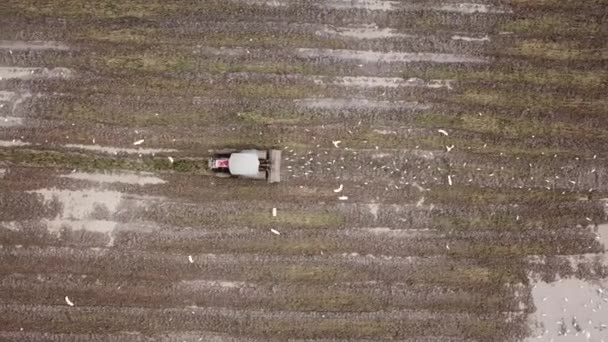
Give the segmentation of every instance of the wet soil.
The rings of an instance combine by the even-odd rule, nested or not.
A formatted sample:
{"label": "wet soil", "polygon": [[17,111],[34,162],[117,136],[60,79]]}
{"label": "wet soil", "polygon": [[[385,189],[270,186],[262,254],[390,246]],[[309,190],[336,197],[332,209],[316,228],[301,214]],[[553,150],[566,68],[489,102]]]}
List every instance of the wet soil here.
{"label": "wet soil", "polygon": [[[606,92],[608,88],[605,1],[486,1],[479,3],[424,1],[265,1],[249,0],[167,3],[155,0],[37,2],[8,0],[0,19],[0,339],[8,341],[447,341],[608,341],[607,301],[608,131]],[[282,183],[272,185],[254,180],[213,178],[205,167],[211,149],[226,147],[282,149]]]}

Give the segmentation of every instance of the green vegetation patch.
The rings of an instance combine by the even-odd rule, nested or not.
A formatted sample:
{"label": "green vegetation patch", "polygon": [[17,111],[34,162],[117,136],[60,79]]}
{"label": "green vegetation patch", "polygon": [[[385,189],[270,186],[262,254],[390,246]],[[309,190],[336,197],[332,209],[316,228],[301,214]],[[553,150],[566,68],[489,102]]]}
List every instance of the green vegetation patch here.
{"label": "green vegetation patch", "polygon": [[390,334],[393,327],[389,322],[373,321],[358,321],[336,320],[324,320],[322,321],[301,321],[296,324],[289,321],[276,321],[265,324],[256,327],[256,335],[291,338],[295,337],[303,339],[321,339],[329,337],[339,339],[350,339],[373,338],[385,337]]}
{"label": "green vegetation patch", "polygon": [[170,171],[194,173],[207,173],[207,160],[177,160],[173,163],[169,162],[166,157],[143,157],[136,159],[124,157],[122,158],[110,158],[93,155],[87,155],[75,153],[65,153],[50,151],[34,151],[30,150],[14,149],[15,150],[0,151],[0,160],[8,161],[17,165],[22,165],[38,167],[49,167],[84,170],[119,170],[148,171],[152,172],[159,171]]}
{"label": "green vegetation patch", "polygon": [[212,113],[203,111],[181,112],[154,112],[150,111],[146,112],[120,113],[109,110],[101,110],[92,105],[77,103],[69,108],[56,112],[50,110],[46,114],[59,119],[82,120],[82,121],[142,127],[151,126],[187,126],[208,124],[214,122]]}
{"label": "green vegetation patch", "polygon": [[315,295],[291,297],[286,305],[286,309],[293,311],[302,311],[347,312],[364,312],[380,310],[383,305],[380,299],[371,297],[363,294],[339,293],[333,294]]}
{"label": "green vegetation patch", "polygon": [[538,17],[514,20],[504,23],[501,28],[502,31],[508,31],[520,34],[539,35],[593,35],[601,32],[601,25],[595,22],[588,17],[585,17],[584,20],[568,17],[561,15],[544,15]]}
{"label": "green vegetation patch", "polygon": [[238,47],[261,48],[292,48],[309,47],[339,49],[343,49],[347,48],[346,42],[336,39],[325,39],[321,37],[310,34],[300,34],[296,33],[286,34],[277,34],[265,33],[249,34],[245,32],[231,32],[195,34],[180,34],[178,38],[172,35],[168,32],[164,32],[158,29],[150,28],[107,30],[95,28],[88,31],[83,34],[83,38],[87,38],[95,40],[116,43],[176,44],[174,43],[187,44],[196,44],[215,47]]}
{"label": "green vegetation patch", "polygon": [[599,49],[587,48],[581,47],[579,43],[556,42],[548,42],[537,40],[529,40],[520,43],[516,46],[506,50],[506,53],[509,54],[523,57],[538,58],[554,60],[604,60],[608,58],[608,49],[604,48]]}
{"label": "green vegetation patch", "polygon": [[48,1],[26,0],[8,0],[8,5],[15,10],[20,10],[31,15],[69,17],[80,17],[89,18],[108,19],[124,17],[135,17],[140,18],[157,15],[171,11],[175,11],[184,7],[178,3],[170,3],[157,1],[137,0],[108,0],[104,1],[88,0],[60,0]]}
{"label": "green vegetation patch", "polygon": [[290,266],[276,266],[266,270],[261,270],[250,276],[250,280],[264,282],[279,282],[310,283],[331,283],[343,281],[352,281],[354,280],[363,281],[367,279],[367,275],[347,270],[342,270],[327,266],[307,266],[294,265]]}
{"label": "green vegetation patch", "polygon": [[591,10],[595,9],[600,10],[605,9],[608,4],[608,0],[590,0],[586,1],[570,0],[511,0],[510,3],[513,6],[522,10],[530,9],[535,10],[553,10],[557,9],[578,11],[587,10]]}
{"label": "green vegetation patch", "polygon": [[433,219],[432,226],[440,229],[449,231],[456,230],[462,231],[473,230],[498,230],[502,231],[517,230],[525,229],[524,223],[516,220],[516,218],[511,215],[503,214],[495,214],[494,215],[467,217],[441,217]]}
{"label": "green vegetation patch", "polygon": [[281,214],[274,217],[269,213],[254,212],[242,214],[233,218],[233,221],[245,224],[250,224],[258,226],[302,227],[313,228],[333,228],[338,227],[344,224],[345,219],[341,214],[326,212],[314,212],[310,211],[302,212],[291,212],[283,211]]}
{"label": "green vegetation patch", "polygon": [[105,66],[111,70],[118,71],[123,70],[127,71],[148,72],[184,72],[197,70],[196,69],[198,63],[194,57],[184,55],[177,53],[170,55],[147,54],[145,53],[138,56],[125,56],[109,57],[104,60]]}
{"label": "green vegetation patch", "polygon": [[415,276],[418,280],[423,282],[443,286],[456,287],[476,287],[489,284],[497,284],[514,283],[519,280],[517,275],[512,273],[507,269],[499,269],[477,266],[470,267],[459,267],[449,270],[438,272],[430,272],[427,270]]}
{"label": "green vegetation patch", "polygon": [[[553,203],[545,203],[550,205],[550,208],[544,207],[535,215],[526,215],[525,219],[518,219],[516,214],[504,212],[479,213],[474,215],[462,216],[449,215],[436,217],[432,219],[432,226],[442,230],[451,231],[487,230],[510,231],[542,229],[545,230],[555,230],[567,227],[574,227],[578,225],[586,226],[588,223],[584,217],[585,215],[594,216],[594,214],[589,212],[584,214],[578,210],[574,212],[567,212],[557,206],[553,208]],[[585,197],[581,196],[578,200],[595,200],[603,198],[604,194],[599,193],[592,196]]]}
{"label": "green vegetation patch", "polygon": [[[436,320],[425,320],[417,319],[402,321],[374,321],[326,319],[322,321],[302,321],[297,324],[287,321],[275,321],[257,325],[253,334],[263,336],[308,339],[346,339],[351,340],[358,339],[391,340],[398,336],[403,337],[425,336],[432,332],[438,335],[449,336],[453,331],[448,330],[450,328],[438,325]],[[506,329],[507,323],[476,319],[460,322],[457,328],[468,337],[481,340],[490,340],[498,336],[503,336],[514,331]],[[450,322],[449,327],[455,322]]]}
{"label": "green vegetation patch", "polygon": [[89,39],[106,42],[115,43],[137,43],[135,44],[152,43],[157,42],[157,38],[159,34],[158,30],[151,28],[130,28],[128,29],[123,29],[104,31],[97,29],[92,29],[85,32],[82,36],[83,39]]}
{"label": "green vegetation patch", "polygon": [[538,94],[526,92],[519,92],[504,90],[478,90],[469,90],[452,98],[455,103],[518,109],[529,109],[541,111],[551,111],[560,109],[564,110],[569,109],[584,109],[588,112],[597,113],[607,113],[608,103],[605,99],[598,99],[590,100],[582,96],[566,98],[562,96],[547,94]]}
{"label": "green vegetation patch", "polygon": [[551,203],[570,202],[578,200],[581,196],[579,194],[568,192],[564,194],[558,191],[554,191],[535,189],[528,191],[527,189],[491,188],[484,188],[473,186],[467,186],[456,185],[452,186],[435,186],[427,193],[426,197],[430,202],[446,204],[461,204],[464,202],[477,205],[483,205],[492,204],[496,205],[505,204],[518,204]]}
{"label": "green vegetation patch", "polygon": [[205,63],[201,66],[201,70],[213,73],[217,73],[221,74],[226,73],[249,72],[254,73],[281,74],[318,74],[318,69],[311,65],[304,63],[287,63],[267,61],[252,61],[247,63],[239,62],[213,62]]}
{"label": "green vegetation patch", "polygon": [[409,70],[403,73],[403,78],[417,77],[429,80],[432,79],[448,79],[468,81],[506,82],[519,84],[524,83],[546,86],[575,87],[585,88],[590,87],[598,87],[605,83],[608,77],[608,73],[602,70],[590,71],[581,71],[529,68],[518,69],[510,72],[497,70],[480,70],[449,66],[437,66],[416,71]]}
{"label": "green vegetation patch", "polygon": [[449,254],[454,257],[464,258],[487,259],[494,259],[515,258],[536,255],[551,255],[555,254],[555,248],[548,243],[530,242],[526,243],[518,243],[510,245],[475,244],[470,245],[463,248],[453,248]]}
{"label": "green vegetation patch", "polygon": [[334,251],[338,250],[338,243],[334,241],[329,241],[320,239],[292,240],[286,241],[283,239],[268,239],[264,241],[249,241],[241,244],[235,243],[230,246],[227,246],[226,249],[231,249],[237,252],[246,253],[274,254],[289,255],[318,255],[323,252]]}
{"label": "green vegetation patch", "polygon": [[430,128],[449,128],[481,133],[486,133],[518,138],[519,137],[528,137],[533,135],[540,136],[562,136],[566,137],[581,136],[594,136],[600,138],[608,138],[608,131],[597,129],[591,129],[560,122],[541,122],[537,120],[528,119],[524,120],[510,119],[490,115],[466,114],[456,116],[452,116],[437,114],[427,114],[417,117],[415,121],[417,125]]}

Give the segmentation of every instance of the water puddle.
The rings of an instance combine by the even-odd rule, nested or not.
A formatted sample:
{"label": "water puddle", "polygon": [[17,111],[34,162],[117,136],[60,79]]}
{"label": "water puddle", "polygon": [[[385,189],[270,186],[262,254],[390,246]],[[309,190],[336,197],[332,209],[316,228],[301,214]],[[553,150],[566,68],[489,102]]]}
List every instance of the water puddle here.
{"label": "water puddle", "polygon": [[533,300],[536,310],[533,320],[532,335],[527,341],[571,341],[608,341],[608,280],[590,282],[578,279],[562,279],[556,282],[550,283],[540,282],[534,285],[532,291]]}
{"label": "water puddle", "polygon": [[287,7],[291,4],[290,3],[284,0],[244,0],[243,3],[250,5],[266,6],[271,7]]}
{"label": "water puddle", "polygon": [[414,62],[453,63],[479,63],[488,62],[485,58],[463,55],[439,53],[411,53],[389,52],[382,52],[350,50],[313,49],[306,48],[300,48],[295,51],[301,58],[331,58],[339,60],[356,60],[368,63],[386,63],[399,62],[403,63]]}
{"label": "water puddle", "polygon": [[370,213],[374,218],[374,220],[377,220],[378,218],[378,213],[381,205],[372,203],[368,205]]}
{"label": "water puddle", "polygon": [[455,35],[450,38],[453,40],[457,40],[469,42],[481,42],[490,41],[490,39],[488,35],[486,35],[480,38],[475,37],[461,36],[459,35]]}
{"label": "water puddle", "polygon": [[483,13],[510,13],[510,11],[485,4],[469,3],[463,3],[436,5],[426,5],[383,0],[329,0],[317,5],[324,8],[341,9],[358,9],[372,11],[383,11],[406,10],[412,11],[427,10],[445,12],[450,12],[466,14]]}
{"label": "water puddle", "polygon": [[0,109],[7,108],[13,114],[15,114],[17,108],[22,102],[33,95],[28,92],[0,91]]}
{"label": "water puddle", "polygon": [[342,27],[334,28],[328,27],[321,31],[316,32],[317,35],[322,36],[337,36],[358,39],[375,39],[398,38],[416,38],[418,36],[400,33],[395,29],[387,28],[380,28],[376,25],[361,25],[363,26],[351,27]]}
{"label": "water puddle", "polygon": [[44,78],[69,78],[73,76],[73,72],[69,69],[59,67],[50,69],[48,68],[35,68],[13,67],[0,67],[0,81],[4,79],[20,79],[24,80]]}
{"label": "water puddle", "polygon": [[[178,286],[193,290],[200,290],[212,288],[238,289],[250,286],[253,285],[245,282],[229,281],[224,281],[218,280],[214,281],[204,280],[185,280],[178,283]],[[193,261],[197,261],[195,257],[193,257]]]}
{"label": "water puddle", "polygon": [[395,77],[325,77],[319,76],[313,78],[313,82],[322,85],[334,85],[352,87],[373,88],[380,87],[387,88],[410,87],[417,87],[437,89],[442,88],[452,89],[453,80],[432,80],[426,81],[419,78],[411,78],[407,79]]}
{"label": "water puddle", "polygon": [[12,117],[8,116],[9,117],[4,117],[0,116],[0,127],[5,128],[15,127],[24,125],[23,124],[23,118],[16,117]]}
{"label": "water puddle", "polygon": [[62,190],[51,188],[53,189],[42,189],[30,192],[41,196],[44,204],[48,206],[59,204],[61,208],[60,212],[55,218],[42,220],[46,225],[49,232],[58,234],[62,229],[83,230],[98,233],[107,234],[109,238],[109,246],[113,243],[112,233],[115,229],[118,223],[112,220],[113,215],[117,212],[119,205],[123,199],[123,194],[116,191],[97,190],[91,189],[73,191],[71,190]]}
{"label": "water puddle", "polygon": [[24,142],[20,140],[16,140],[8,141],[0,140],[0,147],[20,147],[32,145],[30,143]]}
{"label": "water puddle", "polygon": [[123,197],[122,193],[115,191],[97,190],[91,189],[72,191],[74,190],[63,190],[53,188],[49,189],[42,189],[29,192],[34,193],[42,196],[45,204],[51,204],[56,201],[61,204],[62,212],[58,215],[57,219],[74,220],[90,219],[92,214],[102,214],[102,216],[110,216],[115,213]]}
{"label": "water puddle", "polygon": [[70,48],[65,44],[60,42],[50,41],[14,41],[0,40],[0,49],[19,50],[57,50],[66,51]]}
{"label": "water puddle", "polygon": [[19,105],[28,98],[32,96],[32,94],[28,92],[20,92],[4,91],[0,91],[0,127],[13,127],[22,126],[24,119],[18,116],[17,109]]}
{"label": "water puddle", "polygon": [[445,4],[439,7],[433,9],[440,11],[460,13],[464,14],[485,13],[511,13],[511,11],[494,7],[489,5],[484,4],[468,3],[462,3],[458,4]]}
{"label": "water puddle", "polygon": [[[47,188],[27,192],[39,195],[42,204],[50,208],[59,208],[58,214],[54,217],[41,220],[50,233],[59,235],[63,230],[82,231],[103,234],[107,239],[107,246],[113,246],[115,233],[121,231],[151,232],[160,229],[158,225],[147,222],[132,222],[124,223],[117,220],[121,213],[132,210],[136,210],[147,201],[155,201],[162,202],[165,198],[130,196],[121,192],[96,188],[77,190],[68,190],[53,188]],[[20,224],[14,222],[14,227]]]}
{"label": "water puddle", "polygon": [[48,231],[52,233],[57,233],[64,229],[70,229],[75,231],[80,230],[110,235],[116,228],[118,222],[107,220],[71,220],[56,219],[52,220],[46,220],[42,221],[46,224]]}
{"label": "water puddle", "polygon": [[13,101],[13,99],[16,95],[16,93],[11,91],[0,91],[0,102],[8,102],[12,103]]}
{"label": "water puddle", "polygon": [[[533,283],[532,293],[533,301],[536,311],[531,318],[532,334],[526,341],[536,341],[540,339],[544,341],[601,341],[608,342],[608,279],[588,280],[573,278],[564,278],[552,283],[540,282]],[[598,263],[607,266],[608,257],[605,251],[603,254],[589,254],[577,256],[572,256],[567,258],[573,268],[577,268],[581,265],[591,265]],[[596,239],[604,246],[604,251],[608,250],[608,224],[602,224],[592,228],[597,235]]]}
{"label": "water puddle", "polygon": [[78,180],[83,180],[100,183],[121,183],[137,185],[160,184],[167,183],[162,179],[154,176],[154,174],[145,172],[137,173],[116,172],[106,173],[91,173],[75,172],[60,177]]}
{"label": "water puddle", "polygon": [[[382,129],[374,129],[373,132],[376,133],[383,135],[396,134],[397,134],[397,132],[392,130]],[[377,153],[372,155],[372,158],[375,159],[385,158],[386,157],[391,156],[391,154],[385,153]]]}
{"label": "water puddle", "polygon": [[118,154],[152,154],[161,153],[178,152],[174,149],[166,149],[144,148],[125,148],[95,145],[69,144],[67,144],[62,146],[71,149],[77,149],[98,152],[100,152],[117,155]]}
{"label": "water puddle", "polygon": [[337,9],[360,9],[374,11],[386,11],[393,10],[399,8],[401,3],[397,1],[371,0],[331,0],[323,2],[322,6],[325,7]]}
{"label": "water puddle", "polygon": [[608,252],[608,224],[599,224],[595,230],[597,236],[596,238],[600,244],[601,243],[604,247],[604,251]]}
{"label": "water puddle", "polygon": [[422,104],[417,102],[395,101],[382,101],[362,99],[346,99],[324,98],[317,99],[310,99],[294,100],[297,107],[308,109],[323,109],[330,110],[353,109],[378,109],[389,110],[394,109],[405,110],[403,109],[412,110],[425,110],[430,108],[430,105]]}
{"label": "water puddle", "polygon": [[371,228],[362,228],[363,231],[368,232],[375,235],[384,235],[396,237],[415,237],[420,236],[431,233],[431,229],[425,228],[427,229],[395,229],[388,227],[373,227]]}

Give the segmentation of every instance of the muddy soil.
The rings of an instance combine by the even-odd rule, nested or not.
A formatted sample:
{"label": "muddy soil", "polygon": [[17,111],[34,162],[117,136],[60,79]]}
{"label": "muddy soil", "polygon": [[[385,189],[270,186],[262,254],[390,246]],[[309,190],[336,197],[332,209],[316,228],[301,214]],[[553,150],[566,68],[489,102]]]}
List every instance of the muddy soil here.
{"label": "muddy soil", "polygon": [[[472,4],[453,1],[269,1],[247,0],[190,2],[69,0],[62,3],[7,0],[0,19],[0,339],[8,341],[460,341],[608,341],[608,257],[608,183],[607,58],[604,1],[486,1]],[[282,183],[272,185],[254,180],[214,178],[205,167],[211,149],[226,147],[282,149]]]}

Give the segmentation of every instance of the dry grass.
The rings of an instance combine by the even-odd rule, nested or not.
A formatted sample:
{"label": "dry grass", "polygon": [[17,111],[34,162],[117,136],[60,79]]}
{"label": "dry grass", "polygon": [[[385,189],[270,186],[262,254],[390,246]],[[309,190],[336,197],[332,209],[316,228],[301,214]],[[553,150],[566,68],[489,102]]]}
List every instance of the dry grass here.
{"label": "dry grass", "polygon": [[509,189],[505,188],[501,189],[454,185],[455,186],[441,186],[433,187],[427,194],[427,201],[434,203],[451,204],[455,203],[479,205],[483,205],[491,203],[497,205],[516,204],[555,203],[576,201],[581,195],[568,192],[562,195],[559,191],[554,191],[535,189],[531,190],[521,189]]}
{"label": "dry grass", "polygon": [[60,0],[43,2],[34,0],[9,0],[9,4],[12,8],[17,9],[32,15],[43,15],[65,17],[105,18],[107,19],[123,17],[135,17],[140,18],[157,15],[167,11],[174,11],[183,7],[176,3],[170,3],[139,0],[109,0],[105,1],[85,0]]}
{"label": "dry grass", "polygon": [[514,119],[499,117],[488,114],[483,115],[475,114],[465,114],[456,116],[452,116],[437,114],[429,114],[416,117],[416,123],[424,127],[435,128],[450,128],[481,133],[487,133],[517,138],[530,137],[531,135],[553,137],[576,137],[595,136],[602,139],[608,138],[608,131],[600,129],[594,129],[583,127],[561,122],[541,122],[537,120],[529,119]]}
{"label": "dry grass", "polygon": [[158,35],[159,31],[149,28],[139,28],[135,29],[123,29],[107,31],[102,31],[98,29],[91,29],[82,34],[82,39],[114,43],[126,43],[131,44],[136,43],[140,44],[145,43],[151,43],[156,42],[156,38]]}
{"label": "dry grass", "polygon": [[344,222],[345,218],[335,213],[307,211],[305,212],[283,212],[275,217],[272,216],[270,212],[266,213],[255,212],[251,213],[242,213],[241,215],[234,217],[234,222],[240,222],[244,224],[251,224],[256,226],[271,227],[293,227],[316,228],[333,228],[341,226]]}
{"label": "dry grass", "polygon": [[15,165],[31,166],[36,167],[65,168],[90,171],[95,170],[116,170],[149,171],[153,172],[164,171],[168,171],[207,174],[207,160],[177,160],[173,163],[169,162],[166,157],[143,157],[139,158],[119,157],[112,158],[93,155],[87,155],[76,153],[68,153],[48,151],[41,151],[21,150],[0,151],[0,159],[11,162]]}
{"label": "dry grass", "polygon": [[324,321],[299,322],[296,326],[291,322],[270,322],[268,326],[255,328],[258,332],[257,335],[270,336],[282,338],[291,338],[295,336],[299,338],[308,339],[334,338],[339,339],[352,339],[373,338],[386,337],[392,327],[389,323],[377,321],[357,321],[359,322],[336,320],[326,320]]}
{"label": "dry grass", "polygon": [[565,98],[559,95],[509,91],[505,90],[480,90],[467,90],[463,94],[457,95],[453,98],[455,102],[463,104],[469,104],[481,106],[509,108],[516,109],[529,109],[539,111],[569,110],[574,109],[580,110],[585,109],[587,113],[600,114],[608,113],[608,102],[604,99],[590,99],[582,95],[577,95],[574,97]]}
{"label": "dry grass", "polygon": [[519,43],[514,47],[506,50],[507,54],[524,57],[554,60],[586,60],[590,61],[599,60],[606,60],[608,57],[608,49],[604,48],[591,48],[581,47],[580,44],[574,43],[546,42],[538,40],[529,40]]}
{"label": "dry grass", "polygon": [[373,298],[369,296],[361,294],[339,293],[334,293],[332,294],[324,294],[316,296],[303,296],[290,298],[286,306],[287,310],[300,311],[319,311],[326,312],[330,311],[337,312],[358,312],[375,311],[381,309],[383,305],[378,298]]}
{"label": "dry grass", "polygon": [[515,20],[507,22],[501,26],[501,30],[526,35],[540,35],[544,36],[549,35],[593,35],[601,32],[601,25],[593,21],[589,21],[589,18],[579,19],[568,17],[561,15],[545,15],[539,17]]}
{"label": "dry grass", "polygon": [[486,70],[473,69],[449,66],[435,66],[419,70],[409,70],[403,73],[403,78],[417,77],[425,79],[451,79],[461,81],[477,81],[503,83],[523,84],[527,84],[543,86],[555,86],[567,88],[575,87],[580,88],[599,87],[605,84],[608,79],[608,74],[604,70],[584,71],[536,68],[526,67],[511,71],[486,69]]}

